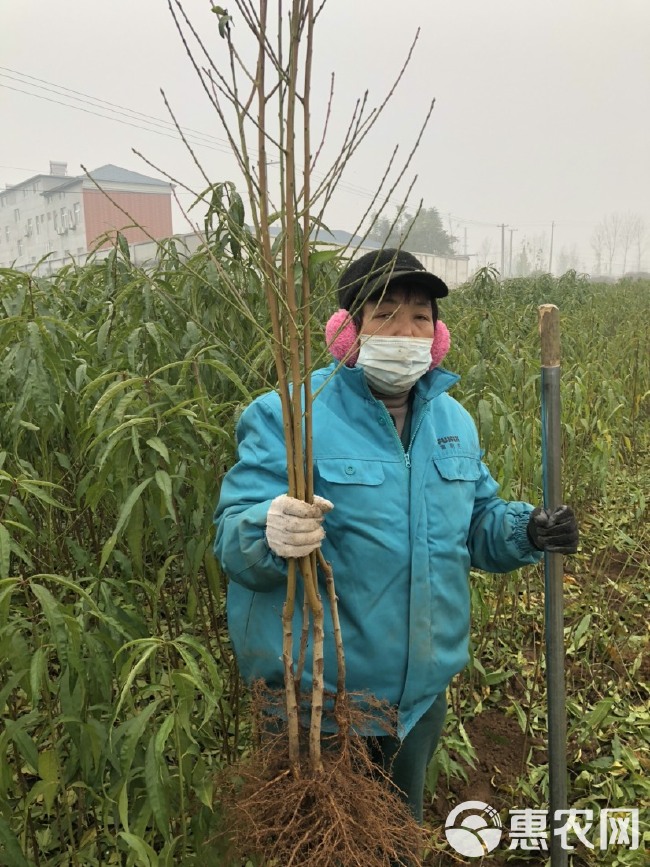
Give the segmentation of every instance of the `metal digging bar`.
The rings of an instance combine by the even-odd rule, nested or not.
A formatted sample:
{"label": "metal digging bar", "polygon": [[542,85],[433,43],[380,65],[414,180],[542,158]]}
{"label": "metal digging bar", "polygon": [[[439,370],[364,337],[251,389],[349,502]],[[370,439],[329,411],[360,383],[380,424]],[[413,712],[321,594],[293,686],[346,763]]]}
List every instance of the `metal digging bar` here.
{"label": "metal digging bar", "polygon": [[[553,832],[564,823],[556,821],[557,811],[567,809],[567,791],[565,666],[563,592],[563,556],[557,553],[545,553],[545,597],[549,755],[550,821],[551,837],[550,846],[552,867],[568,867],[568,851],[562,847],[562,839]],[[539,323],[541,346],[541,373],[542,449],[544,504],[546,508],[552,509],[562,504],[561,469],[560,361],[560,330],[559,311],[556,305],[547,304],[539,306]]]}

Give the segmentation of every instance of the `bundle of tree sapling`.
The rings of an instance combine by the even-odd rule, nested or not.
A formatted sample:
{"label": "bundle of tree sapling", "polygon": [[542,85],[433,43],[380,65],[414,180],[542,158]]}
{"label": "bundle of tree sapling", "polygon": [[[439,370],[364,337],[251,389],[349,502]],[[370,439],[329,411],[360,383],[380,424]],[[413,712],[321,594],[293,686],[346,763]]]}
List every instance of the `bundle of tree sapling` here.
{"label": "bundle of tree sapling", "polygon": [[[248,856],[261,864],[306,867],[419,865],[423,834],[383,771],[372,763],[363,733],[383,715],[387,734],[394,723],[394,713],[369,695],[360,700],[346,692],[344,641],[337,612],[336,577],[319,550],[307,557],[287,560],[287,589],[282,614],[284,689],[280,694],[261,684],[253,692],[253,706],[259,733],[252,755],[232,771],[225,810],[233,864]],[[245,179],[252,223],[250,231],[241,223],[239,240],[264,289],[271,325],[270,339],[282,412],[289,497],[314,502],[311,375],[312,365],[310,270],[313,254],[312,227],[321,225],[325,208],[349,160],[387,103],[369,111],[366,97],[358,101],[341,149],[313,190],[314,171],[325,137],[312,154],[310,103],[314,26],[322,6],[315,13],[313,0],[294,0],[287,6],[277,3],[277,20],[270,22],[268,0],[235,2],[236,18],[222,7],[212,7],[227,54],[229,72],[206,50],[179,2],[170,0],[170,8],[196,71],[229,138]],[[337,671],[327,673],[336,694],[324,693],[324,597],[330,610]],[[394,156],[364,218],[392,194],[394,186],[382,193]],[[268,165],[279,165],[279,189],[275,191],[269,181]],[[242,28],[252,38],[253,48],[238,44]],[[308,641],[311,645],[311,677],[304,672]],[[302,600],[302,628],[294,630],[300,596]],[[323,712],[332,717],[323,732]],[[303,689],[303,681],[310,680],[310,690]]]}

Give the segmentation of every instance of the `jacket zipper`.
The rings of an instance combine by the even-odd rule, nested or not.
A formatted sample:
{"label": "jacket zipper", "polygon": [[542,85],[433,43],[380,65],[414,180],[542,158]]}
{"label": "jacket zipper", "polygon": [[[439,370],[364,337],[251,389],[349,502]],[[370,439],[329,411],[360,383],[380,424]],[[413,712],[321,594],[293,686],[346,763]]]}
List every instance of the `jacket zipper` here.
{"label": "jacket zipper", "polygon": [[415,429],[411,436],[408,448],[408,450],[405,450],[400,437],[397,432],[395,425],[383,401],[377,400],[381,405],[389,423],[404,458],[406,468],[411,469],[411,462],[410,453],[416,435],[423,421],[425,407],[422,408],[419,414],[417,424]]}
{"label": "jacket zipper", "polygon": [[411,461],[410,454],[413,443],[416,435],[422,423],[426,407],[422,407],[418,418],[418,422],[414,431],[410,439],[408,449],[405,453],[405,461],[407,468],[411,468]]}

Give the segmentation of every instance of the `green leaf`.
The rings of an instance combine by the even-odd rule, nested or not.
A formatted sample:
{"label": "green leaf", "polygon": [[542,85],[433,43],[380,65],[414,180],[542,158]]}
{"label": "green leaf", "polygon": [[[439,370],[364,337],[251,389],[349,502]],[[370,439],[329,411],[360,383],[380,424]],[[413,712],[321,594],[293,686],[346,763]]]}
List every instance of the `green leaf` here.
{"label": "green leaf", "polygon": [[84,379],[87,378],[87,362],[82,362],[84,363],[79,364],[75,372],[75,383],[76,391],[80,393],[83,383]]}
{"label": "green leaf", "polygon": [[[23,669],[19,669],[3,680],[0,689],[0,708],[4,708],[8,698],[16,689],[20,689],[25,677],[26,671]],[[3,736],[3,734],[0,730],[0,742]],[[1,774],[2,766],[0,762],[0,780],[1,778]]]}
{"label": "green leaf", "polygon": [[168,842],[170,832],[169,825],[170,812],[168,795],[160,774],[159,759],[156,753],[156,736],[152,735],[146,750],[144,776],[146,788],[149,801],[158,830]]}
{"label": "green leaf", "polygon": [[119,792],[117,801],[118,805],[118,812],[120,820],[126,832],[129,833],[129,812],[128,789],[129,785],[127,780],[122,786]]}
{"label": "green leaf", "polygon": [[587,631],[591,622],[591,613],[587,613],[582,618],[575,632],[570,646],[574,649],[579,649],[582,645],[581,639]]}
{"label": "green leaf", "polygon": [[200,657],[210,676],[210,684],[213,689],[205,693],[207,699],[216,701],[221,697],[223,690],[223,681],[221,673],[211,650],[198,642],[193,636],[187,635],[181,635],[176,642],[178,644],[186,644],[195,650]]}
{"label": "green leaf", "polygon": [[24,480],[17,480],[17,484],[18,488],[29,493],[39,500],[47,504],[66,511],[72,511],[72,508],[56,500],[42,489],[46,486],[53,488],[60,487],[46,481]]}
{"label": "green leaf", "polygon": [[4,579],[9,577],[11,546],[11,539],[8,531],[4,524],[0,523],[0,579]]}
{"label": "green leaf", "polygon": [[153,479],[148,478],[135,487],[137,488],[132,490],[122,507],[114,533],[116,537],[120,532],[129,518],[132,510],[137,500],[138,500],[142,493]]}
{"label": "green leaf", "polygon": [[102,548],[102,552],[99,567],[99,571],[101,572],[106,564],[117,542],[117,536],[114,532],[107,540],[104,544]]}
{"label": "green leaf", "polygon": [[522,707],[517,701],[513,701],[512,705],[514,709],[521,729],[524,733],[526,730],[527,722],[527,718],[525,713]]}
{"label": "green leaf", "polygon": [[142,499],[138,499],[133,508],[131,516],[127,526],[125,534],[135,569],[136,574],[142,575],[144,568],[143,548],[144,526],[144,507]]}
{"label": "green leaf", "polygon": [[20,720],[16,721],[5,718],[5,727],[9,738],[13,741],[24,761],[32,768],[35,774],[38,768],[38,750],[33,740],[24,729]]}
{"label": "green leaf", "polygon": [[155,739],[155,748],[156,760],[160,763],[163,759],[163,755],[167,740],[174,726],[174,717],[171,713],[167,717],[156,734]]}
{"label": "green leaf", "polygon": [[473,656],[471,660],[471,665],[484,677],[488,676],[485,669],[478,657]]}
{"label": "green leaf", "polygon": [[320,265],[326,262],[337,260],[340,256],[340,250],[337,248],[331,248],[329,249],[315,250],[310,252],[309,259],[310,264]]}
{"label": "green leaf", "polygon": [[129,693],[131,687],[139,672],[151,655],[158,649],[159,643],[157,639],[145,639],[138,644],[148,644],[145,650],[133,667],[129,673],[121,691],[119,699],[112,718],[116,720],[120,710]]}
{"label": "green leaf", "polygon": [[308,270],[310,282],[314,283],[317,278],[319,270],[323,264],[337,260],[340,255],[340,251],[336,248],[317,250],[310,252],[308,262]]}
{"label": "green leaf", "polygon": [[478,405],[478,413],[481,444],[484,449],[488,449],[492,433],[493,423],[493,417],[492,408],[489,402],[484,399],[480,399]]}
{"label": "green leaf", "polygon": [[97,334],[97,351],[99,356],[102,357],[105,352],[107,340],[112,323],[112,318],[110,317],[99,327]]}
{"label": "green leaf", "polygon": [[119,833],[119,837],[125,841],[132,853],[136,857],[135,864],[139,867],[158,867],[159,863],[157,855],[151,846],[141,837],[129,832],[123,831]]}
{"label": "green leaf", "polygon": [[66,623],[61,604],[57,600],[47,588],[40,584],[32,582],[30,586],[32,591],[38,600],[42,610],[48,622],[52,638],[56,646],[61,665],[65,667],[68,661],[68,641],[70,636],[69,631],[66,627]]}
{"label": "green leaf", "polygon": [[41,646],[33,654],[30,667],[30,676],[31,702],[33,706],[37,706],[39,701],[46,668],[47,653],[45,647]]}
{"label": "green leaf", "polygon": [[138,433],[135,426],[148,423],[149,419],[135,419],[130,422],[126,423],[131,426],[130,434],[132,443],[133,451],[139,464],[142,465],[142,461]]}
{"label": "green leaf", "polygon": [[192,786],[201,803],[210,809],[212,809],[214,801],[214,776],[207,764],[200,754],[196,760],[192,774]]}
{"label": "green leaf", "polygon": [[164,442],[158,437],[152,437],[146,441],[146,444],[158,452],[163,458],[168,465],[170,461],[168,449]]}
{"label": "green leaf", "polygon": [[143,381],[143,377],[134,377],[129,379],[119,381],[110,386],[97,402],[95,406],[88,417],[89,422],[115,395],[128,388],[136,388],[142,385]]}
{"label": "green leaf", "polygon": [[18,583],[18,579],[8,579],[0,580],[0,629],[8,622],[11,615],[12,607],[12,597]]}
{"label": "green leaf", "polygon": [[155,473],[155,480],[158,486],[163,493],[166,509],[171,516],[175,523],[177,523],[177,518],[172,498],[172,483],[169,474],[163,470],[157,470]]}
{"label": "green leaf", "polygon": [[38,772],[40,777],[47,782],[58,782],[59,778],[59,771],[57,758],[55,752],[51,750],[45,750],[38,755]]}
{"label": "green leaf", "polygon": [[210,693],[209,687],[205,684],[199,667],[195,659],[188,649],[182,646],[179,641],[174,644],[180,653],[188,669],[189,673],[180,671],[179,673],[187,678],[191,681],[197,690],[207,697]]}
{"label": "green leaf", "polygon": [[240,196],[235,191],[231,195],[231,204],[228,213],[230,219],[240,230],[244,227],[245,214],[243,202]]}
{"label": "green leaf", "polygon": [[512,676],[514,672],[510,671],[499,671],[487,673],[484,679],[486,684],[492,686],[503,682],[507,680]]}
{"label": "green leaf", "polygon": [[30,863],[24,856],[18,839],[12,831],[4,817],[0,814],[0,849],[2,853],[2,864],[6,867],[33,867]]}
{"label": "green leaf", "polygon": [[158,330],[155,324],[151,322],[145,322],[145,328],[149,335],[151,337],[155,344],[159,355],[162,355],[162,351],[160,341]]}
{"label": "green leaf", "polygon": [[117,234],[117,241],[120,252],[126,263],[130,263],[130,250],[128,241],[123,233],[119,232]]}
{"label": "green leaf", "polygon": [[120,763],[122,776],[127,780],[134,760],[137,747],[151,717],[160,704],[160,698],[148,705],[140,712],[129,719],[119,727],[114,737],[121,736]]}
{"label": "green leaf", "polygon": [[55,753],[51,749],[40,753],[38,757],[38,772],[42,782],[41,793],[43,795],[47,813],[51,813],[59,786],[59,772],[58,761]]}
{"label": "green leaf", "polygon": [[222,374],[234,384],[246,400],[250,401],[252,396],[249,390],[238,375],[226,364],[215,359],[204,358],[202,363],[213,368]]}
{"label": "green leaf", "polygon": [[614,699],[610,698],[600,700],[593,710],[589,713],[585,719],[586,728],[590,731],[597,730],[605,720],[611,710],[614,703]]}

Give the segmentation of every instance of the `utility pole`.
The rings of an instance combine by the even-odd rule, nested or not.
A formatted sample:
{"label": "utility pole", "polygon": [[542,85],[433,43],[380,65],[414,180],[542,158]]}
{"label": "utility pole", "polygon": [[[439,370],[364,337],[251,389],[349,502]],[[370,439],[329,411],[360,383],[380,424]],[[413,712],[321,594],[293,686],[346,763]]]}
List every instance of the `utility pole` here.
{"label": "utility pole", "polygon": [[549,263],[549,273],[552,273],[553,251],[554,229],[554,221],[552,221],[551,228],[550,244]]}
{"label": "utility pole", "polygon": [[505,232],[506,224],[500,224],[501,232],[501,265],[500,276],[502,280],[504,279],[505,257]]}
{"label": "utility pole", "polygon": [[508,276],[512,278],[512,266],[513,244],[513,233],[519,230],[512,228],[509,229],[510,234],[509,253],[509,261]]}
{"label": "utility pole", "polygon": [[[464,230],[464,255],[467,256],[468,245],[467,238],[467,227],[465,227]],[[639,265],[639,268],[636,270],[641,270]]]}
{"label": "utility pole", "polygon": [[450,243],[455,252],[455,241],[458,240],[453,234],[451,213],[449,211],[448,215],[449,237]]}

